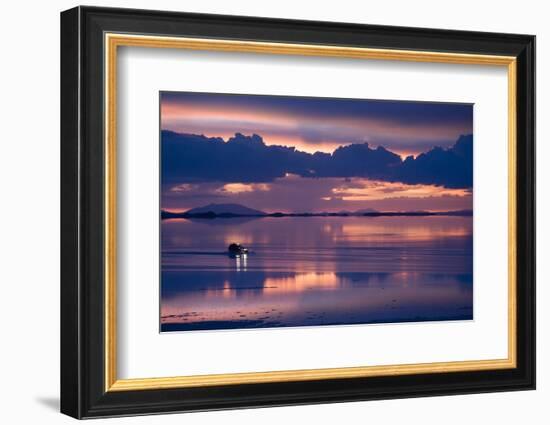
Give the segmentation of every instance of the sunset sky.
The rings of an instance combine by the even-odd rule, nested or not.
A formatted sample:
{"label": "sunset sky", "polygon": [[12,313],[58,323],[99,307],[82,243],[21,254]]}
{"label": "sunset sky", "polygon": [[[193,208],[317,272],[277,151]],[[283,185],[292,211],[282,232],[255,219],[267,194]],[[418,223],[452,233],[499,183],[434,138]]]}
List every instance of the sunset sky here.
{"label": "sunset sky", "polygon": [[[385,211],[440,210],[472,209],[472,158],[473,106],[466,104],[295,97],[162,92],[160,117],[162,134],[162,209],[180,211],[213,203],[237,203],[268,212],[354,211],[369,208]],[[283,146],[294,149],[280,149],[276,146]]]}

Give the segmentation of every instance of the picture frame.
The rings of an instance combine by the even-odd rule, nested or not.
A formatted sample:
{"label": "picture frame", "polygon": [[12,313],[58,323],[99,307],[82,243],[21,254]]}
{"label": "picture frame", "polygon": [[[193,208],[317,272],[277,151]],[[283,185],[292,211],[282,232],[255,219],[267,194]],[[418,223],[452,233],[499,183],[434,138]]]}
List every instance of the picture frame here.
{"label": "picture frame", "polygon": [[[535,37],[528,35],[488,33],[213,15],[80,6],[61,13],[61,412],[76,418],[83,418],[367,400],[535,389]],[[507,292],[507,358],[364,366],[269,370],[253,372],[121,379],[117,373],[117,342],[120,338],[116,315],[120,295],[117,290],[117,204],[121,188],[117,184],[117,122],[122,113],[116,95],[120,82],[117,55],[121,47],[224,52],[228,54],[264,54],[297,57],[393,61],[399,64],[406,63],[479,65],[501,67],[507,72],[508,180],[501,183],[508,195],[508,209],[495,214],[507,216],[508,236]]]}

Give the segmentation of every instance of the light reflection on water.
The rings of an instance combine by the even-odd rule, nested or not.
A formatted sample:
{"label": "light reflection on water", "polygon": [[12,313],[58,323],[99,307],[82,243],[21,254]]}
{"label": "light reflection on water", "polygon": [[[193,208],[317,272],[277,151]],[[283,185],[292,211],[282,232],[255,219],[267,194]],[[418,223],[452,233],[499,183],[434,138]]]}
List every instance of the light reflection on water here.
{"label": "light reflection on water", "polygon": [[[162,222],[162,288],[161,319],[162,331],[369,323],[438,320],[463,320],[472,318],[472,217],[293,217],[289,218],[186,220],[167,220]],[[240,257],[230,257],[225,253],[228,243],[239,242],[250,248],[250,254]]]}

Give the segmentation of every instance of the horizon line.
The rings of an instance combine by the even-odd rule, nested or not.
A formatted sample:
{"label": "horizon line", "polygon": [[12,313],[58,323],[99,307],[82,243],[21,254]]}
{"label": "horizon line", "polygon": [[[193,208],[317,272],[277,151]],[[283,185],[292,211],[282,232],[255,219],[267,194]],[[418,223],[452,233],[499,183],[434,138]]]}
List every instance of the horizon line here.
{"label": "horizon line", "polygon": [[[269,212],[257,210],[258,214],[249,214],[233,213],[229,211],[225,212],[220,212],[208,211],[196,213],[190,213],[191,210],[205,208],[202,206],[195,207],[183,210],[167,208],[161,208],[160,213],[199,215],[209,214],[220,215],[229,215],[245,217],[258,217],[274,215],[346,215],[384,214],[413,214],[426,213],[431,214],[454,213],[460,212],[467,213],[473,213],[473,209],[455,209],[435,210],[431,209],[413,210],[379,210],[372,208],[364,208],[352,211],[347,210],[333,211],[301,211],[287,212],[279,210]],[[244,205],[236,204],[241,207],[249,208]],[[213,204],[216,205],[225,205],[223,204]]]}

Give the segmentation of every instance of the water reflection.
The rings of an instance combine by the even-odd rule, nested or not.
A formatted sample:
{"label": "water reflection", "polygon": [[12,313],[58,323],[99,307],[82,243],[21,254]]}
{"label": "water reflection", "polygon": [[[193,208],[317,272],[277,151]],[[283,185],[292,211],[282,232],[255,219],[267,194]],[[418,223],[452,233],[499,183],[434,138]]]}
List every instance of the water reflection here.
{"label": "water reflection", "polygon": [[[166,220],[162,225],[162,285],[161,322],[163,331],[184,330],[242,328],[442,320],[466,320],[472,318],[472,217],[317,217],[313,218],[274,218],[232,223],[231,219],[190,222]],[[249,255],[230,257],[222,250],[229,242],[244,242],[250,249]]]}
{"label": "water reflection", "polygon": [[247,271],[248,254],[244,254],[242,255],[234,256],[235,262],[235,267],[237,271]]}

